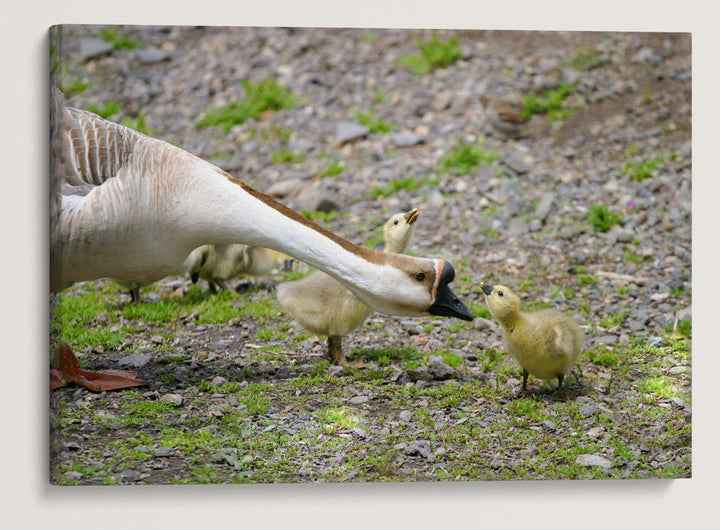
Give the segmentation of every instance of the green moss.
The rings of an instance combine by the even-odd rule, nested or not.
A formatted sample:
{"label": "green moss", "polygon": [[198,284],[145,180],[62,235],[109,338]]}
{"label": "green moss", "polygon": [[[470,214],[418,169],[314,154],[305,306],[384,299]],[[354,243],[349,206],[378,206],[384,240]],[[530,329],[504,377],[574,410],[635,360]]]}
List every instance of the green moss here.
{"label": "green moss", "polygon": [[197,122],[196,127],[221,126],[223,130],[228,131],[234,126],[243,123],[250,118],[257,119],[265,112],[291,109],[302,100],[283,87],[273,78],[267,78],[254,84],[245,79],[242,83],[246,95],[244,99],[226,106],[208,110],[204,118]]}
{"label": "green moss", "polygon": [[453,37],[446,41],[440,41],[437,37],[436,33],[433,32],[431,39],[426,43],[417,37],[416,42],[421,54],[402,57],[397,60],[397,65],[410,68],[415,75],[427,74],[436,69],[448,67],[457,61],[463,58],[462,50],[457,45],[459,40],[457,36]]}
{"label": "green moss", "polygon": [[475,172],[479,169],[481,165],[489,165],[500,158],[500,152],[495,150],[486,150],[483,144],[466,144],[463,139],[460,139],[449,155],[444,158],[441,166],[443,171],[449,171],[457,175],[467,175]]}

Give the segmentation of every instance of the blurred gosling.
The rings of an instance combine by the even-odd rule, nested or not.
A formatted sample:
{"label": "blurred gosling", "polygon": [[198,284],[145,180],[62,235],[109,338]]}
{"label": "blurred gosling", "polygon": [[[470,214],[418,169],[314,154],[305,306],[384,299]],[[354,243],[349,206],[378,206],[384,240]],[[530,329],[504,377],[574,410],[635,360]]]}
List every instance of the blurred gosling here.
{"label": "blurred gosling", "polygon": [[195,249],[186,259],[178,272],[185,274],[189,274],[193,283],[197,283],[199,278],[206,280],[212,293],[216,293],[218,287],[222,290],[226,290],[225,281],[244,275],[259,277],[268,275],[274,270],[290,270],[292,266],[292,259],[284,254],[270,249],[239,244],[219,244],[217,245],[204,245]]}

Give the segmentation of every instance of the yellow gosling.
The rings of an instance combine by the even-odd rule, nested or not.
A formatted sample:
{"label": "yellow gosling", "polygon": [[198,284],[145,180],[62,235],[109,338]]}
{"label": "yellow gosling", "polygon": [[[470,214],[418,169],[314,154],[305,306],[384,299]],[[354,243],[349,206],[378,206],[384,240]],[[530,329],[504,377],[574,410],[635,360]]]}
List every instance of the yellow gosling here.
{"label": "yellow gosling", "polygon": [[[333,278],[320,271],[315,271],[299,280],[280,284],[277,288],[277,297],[282,308],[311,333],[328,337],[328,355],[335,364],[346,366],[348,363],[342,351],[342,338],[360,326],[373,310],[365,304],[354,294]],[[414,228],[414,224],[419,215],[416,208],[409,212],[395,214],[384,224],[385,252],[404,253],[408,247]],[[362,361],[358,361],[354,366],[363,366]]]}
{"label": "yellow gosling", "polygon": [[571,370],[581,351],[584,339],[584,333],[573,319],[561,312],[553,309],[544,309],[529,314],[519,311],[520,298],[506,286],[498,285],[494,286],[480,281],[489,311],[501,325],[503,332],[503,338],[506,349],[523,370],[522,391],[526,390],[528,374],[543,380],[558,378],[558,389],[562,386],[564,376]]}
{"label": "yellow gosling", "polygon": [[190,254],[181,267],[180,272],[190,274],[192,282],[197,283],[199,277],[207,281],[211,292],[216,293],[218,287],[222,290],[226,289],[225,282],[243,275],[258,277],[269,275],[275,270],[290,270],[292,259],[287,255],[270,249],[240,244],[220,244],[216,245],[204,245],[196,249]]}

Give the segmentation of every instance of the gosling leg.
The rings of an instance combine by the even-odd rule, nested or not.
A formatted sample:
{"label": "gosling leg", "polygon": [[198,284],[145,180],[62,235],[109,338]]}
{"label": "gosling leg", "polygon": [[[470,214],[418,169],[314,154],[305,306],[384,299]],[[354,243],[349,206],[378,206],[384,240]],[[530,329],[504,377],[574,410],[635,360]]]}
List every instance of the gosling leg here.
{"label": "gosling leg", "polygon": [[522,377],[523,377],[522,381],[522,385],[521,390],[524,391],[526,390],[527,381],[528,379],[529,373],[527,370],[523,369]]}
{"label": "gosling leg", "polygon": [[342,366],[347,366],[347,361],[342,351],[342,337],[338,336],[328,336],[328,354],[333,363]]}
{"label": "gosling leg", "polygon": [[140,286],[138,285],[133,285],[130,290],[131,302],[134,303],[140,303],[141,300],[140,295]]}
{"label": "gosling leg", "polygon": [[557,378],[558,380],[558,390],[561,388],[564,380],[564,374],[558,374]]}

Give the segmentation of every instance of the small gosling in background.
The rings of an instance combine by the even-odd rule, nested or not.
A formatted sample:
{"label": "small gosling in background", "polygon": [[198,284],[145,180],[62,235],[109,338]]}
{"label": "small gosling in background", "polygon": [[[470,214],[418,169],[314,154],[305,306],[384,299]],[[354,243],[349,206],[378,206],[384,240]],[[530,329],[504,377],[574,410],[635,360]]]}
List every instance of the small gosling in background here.
{"label": "small gosling in background", "polygon": [[584,340],[584,333],[576,322],[566,314],[553,309],[544,309],[529,314],[519,311],[520,298],[506,286],[498,285],[494,286],[480,281],[488,309],[494,318],[498,320],[503,330],[503,338],[506,349],[523,370],[522,391],[526,390],[528,374],[543,380],[558,378],[558,390],[562,385],[564,376],[571,370],[581,351]]}
{"label": "small gosling in background", "polygon": [[[361,325],[373,311],[338,281],[321,271],[315,271],[299,280],[279,284],[277,288],[277,299],[283,309],[307,330],[314,334],[328,337],[328,355],[335,364],[345,367],[349,364],[342,351],[342,338]],[[409,212],[395,214],[384,224],[385,252],[405,253],[414,230],[414,224],[419,214],[416,208]],[[363,362],[358,360],[353,366],[363,367]]]}
{"label": "small gosling in background", "polygon": [[285,254],[266,248],[250,246],[243,244],[218,244],[216,245],[204,245],[194,250],[188,257],[180,268],[180,272],[189,274],[193,283],[197,283],[199,278],[206,280],[212,293],[216,293],[218,287],[222,290],[226,290],[225,281],[244,275],[259,277],[268,275],[274,270],[290,270],[292,265],[292,259]]}

